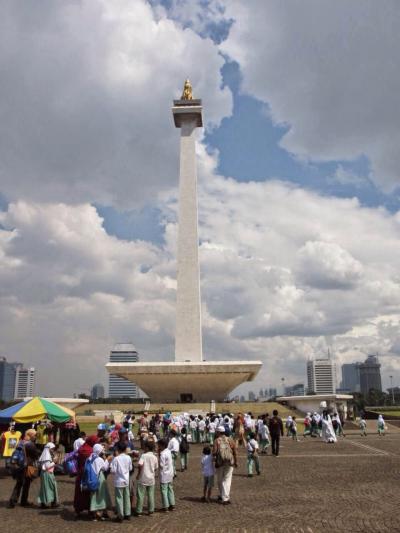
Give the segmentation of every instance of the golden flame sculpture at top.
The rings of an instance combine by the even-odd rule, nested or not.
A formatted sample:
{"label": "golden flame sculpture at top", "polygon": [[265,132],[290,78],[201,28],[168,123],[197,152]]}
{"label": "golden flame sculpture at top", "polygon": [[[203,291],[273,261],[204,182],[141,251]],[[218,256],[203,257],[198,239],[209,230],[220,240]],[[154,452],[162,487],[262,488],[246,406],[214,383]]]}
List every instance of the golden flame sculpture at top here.
{"label": "golden flame sculpture at top", "polygon": [[191,100],[193,99],[192,90],[192,86],[188,78],[185,82],[184,85],[183,92],[181,98],[181,100]]}

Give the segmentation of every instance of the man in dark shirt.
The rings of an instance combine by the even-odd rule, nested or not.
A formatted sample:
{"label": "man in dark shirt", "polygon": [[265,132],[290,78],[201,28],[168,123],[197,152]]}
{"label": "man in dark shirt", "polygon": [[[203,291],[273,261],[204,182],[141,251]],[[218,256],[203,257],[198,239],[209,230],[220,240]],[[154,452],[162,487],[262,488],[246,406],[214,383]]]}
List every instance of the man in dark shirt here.
{"label": "man in dark shirt", "polygon": [[274,409],[273,413],[273,417],[269,421],[269,430],[271,437],[272,451],[272,455],[277,456],[279,455],[280,436],[283,436],[283,426],[282,419],[278,415],[278,411]]}

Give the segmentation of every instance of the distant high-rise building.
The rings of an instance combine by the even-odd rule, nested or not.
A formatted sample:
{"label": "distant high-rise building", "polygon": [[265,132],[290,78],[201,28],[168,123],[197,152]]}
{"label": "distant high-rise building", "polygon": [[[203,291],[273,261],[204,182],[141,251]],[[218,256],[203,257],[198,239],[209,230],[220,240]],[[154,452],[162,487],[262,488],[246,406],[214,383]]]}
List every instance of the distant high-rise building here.
{"label": "distant high-rise building", "polygon": [[7,362],[6,358],[2,357],[0,359],[0,399],[4,401],[10,401],[14,399],[15,383],[16,367],[21,363],[11,363]]}
{"label": "distant high-rise building", "polygon": [[36,374],[34,367],[24,368],[22,364],[17,364],[15,371],[15,380],[14,399],[18,399],[26,397],[31,397],[34,395]]}
{"label": "distant high-rise building", "polygon": [[329,358],[324,359],[316,359],[307,361],[307,369],[308,393],[313,392],[317,394],[334,394],[336,391],[336,379],[334,362]]}
{"label": "distant high-rise building", "polygon": [[260,398],[264,398],[264,390],[261,388],[259,392],[259,396]]}
{"label": "distant high-rise building", "polygon": [[255,393],[253,391],[249,391],[248,394],[248,400],[250,401],[254,401],[256,398]]}
{"label": "distant high-rise building", "polygon": [[366,394],[372,389],[382,391],[382,387],[380,369],[381,366],[376,355],[369,355],[364,363],[359,363],[360,375],[360,385],[361,393]]}
{"label": "distant high-rise building", "polygon": [[[111,374],[109,376],[109,398],[138,398],[138,388],[136,384],[124,378]],[[110,353],[110,362],[121,363],[125,363],[138,362],[139,359],[138,354],[132,343],[117,343]]]}
{"label": "distant high-rise building", "polygon": [[341,390],[351,392],[360,392],[360,363],[351,363],[349,364],[343,364],[341,368],[342,369],[342,373]]}
{"label": "distant high-rise building", "polygon": [[264,397],[268,399],[273,398],[277,396],[277,389],[275,388],[270,387],[265,389]]}
{"label": "distant high-rise building", "polygon": [[304,396],[305,394],[305,388],[303,383],[299,383],[292,386],[286,386],[285,389],[285,396]]}
{"label": "distant high-rise building", "polygon": [[240,397],[240,402],[245,402],[245,397],[246,396],[242,395]]}
{"label": "distant high-rise building", "polygon": [[95,400],[106,397],[105,396],[105,390],[103,385],[98,383],[93,386],[91,390],[91,397],[94,401]]}

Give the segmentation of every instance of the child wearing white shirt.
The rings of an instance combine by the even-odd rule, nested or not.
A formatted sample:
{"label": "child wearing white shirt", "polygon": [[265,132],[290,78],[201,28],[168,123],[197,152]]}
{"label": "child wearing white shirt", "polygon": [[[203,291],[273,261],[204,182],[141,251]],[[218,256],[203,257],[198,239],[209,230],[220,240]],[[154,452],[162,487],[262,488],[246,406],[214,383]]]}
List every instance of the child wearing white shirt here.
{"label": "child wearing white shirt", "polygon": [[253,466],[254,464],[256,469],[257,475],[260,475],[260,469],[258,453],[259,447],[257,440],[255,439],[255,435],[253,432],[249,434],[249,439],[247,445],[247,465],[248,477],[253,477]]}
{"label": "child wearing white shirt", "polygon": [[79,449],[85,442],[86,437],[86,433],[84,432],[80,432],[79,437],[74,441],[73,446],[73,451],[76,452],[79,450]]}
{"label": "child wearing white shirt", "polygon": [[215,433],[217,425],[215,418],[212,418],[208,426],[208,435],[210,444],[213,445],[215,437]]}
{"label": "child wearing white shirt", "polygon": [[200,443],[204,443],[205,441],[205,435],[206,423],[202,416],[200,414],[199,418],[198,427],[199,437],[199,441]]}
{"label": "child wearing white shirt", "polygon": [[144,444],[144,452],[141,456],[138,463],[139,470],[137,477],[138,482],[137,487],[137,493],[136,516],[141,516],[143,511],[143,506],[145,497],[147,493],[148,511],[149,515],[153,514],[155,509],[154,498],[155,474],[158,467],[158,459],[153,453],[155,446],[153,441],[146,441]]}
{"label": "child wearing white shirt", "polygon": [[203,448],[203,455],[201,461],[202,472],[204,481],[203,488],[203,501],[209,503],[211,500],[211,494],[214,483],[215,468],[214,466],[213,457],[211,453],[211,449],[208,445]]}
{"label": "child wearing white shirt", "polygon": [[127,444],[123,442],[119,442],[116,448],[116,455],[111,462],[110,467],[111,472],[114,474],[115,500],[116,506],[117,520],[122,522],[124,518],[129,520],[131,515],[131,504],[129,484],[129,473],[133,470],[132,460],[126,453]]}
{"label": "child wearing white shirt", "polygon": [[166,440],[163,439],[158,442],[159,458],[160,486],[162,502],[163,505],[162,512],[173,511],[175,508],[175,499],[173,485],[173,479],[174,475],[172,455],[170,450],[168,448],[168,444]]}
{"label": "child wearing white shirt", "polygon": [[260,439],[261,453],[263,454],[267,454],[267,450],[270,443],[270,435],[267,423],[267,420],[264,418],[262,421],[261,429],[260,434]]}
{"label": "child wearing white shirt", "polygon": [[173,463],[174,479],[176,476],[176,460],[178,456],[180,445],[176,432],[172,429],[170,432],[171,437],[168,444],[168,449],[171,451]]}
{"label": "child wearing white shirt", "polygon": [[197,423],[196,419],[193,417],[192,417],[189,424],[191,433],[192,443],[197,443],[198,424]]}

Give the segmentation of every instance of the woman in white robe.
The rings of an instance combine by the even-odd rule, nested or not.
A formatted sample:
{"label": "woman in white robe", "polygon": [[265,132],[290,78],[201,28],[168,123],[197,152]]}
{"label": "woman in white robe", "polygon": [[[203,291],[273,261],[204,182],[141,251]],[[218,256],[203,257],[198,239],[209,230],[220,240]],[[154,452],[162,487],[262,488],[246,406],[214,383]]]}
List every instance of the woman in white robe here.
{"label": "woman in white robe", "polygon": [[325,443],[336,443],[337,439],[335,433],[332,423],[331,417],[330,416],[326,410],[323,411],[322,420],[322,437]]}
{"label": "woman in white robe", "polygon": [[378,435],[381,436],[385,435],[385,431],[386,427],[385,428],[385,423],[384,419],[382,415],[379,415],[378,419],[377,424]]}

